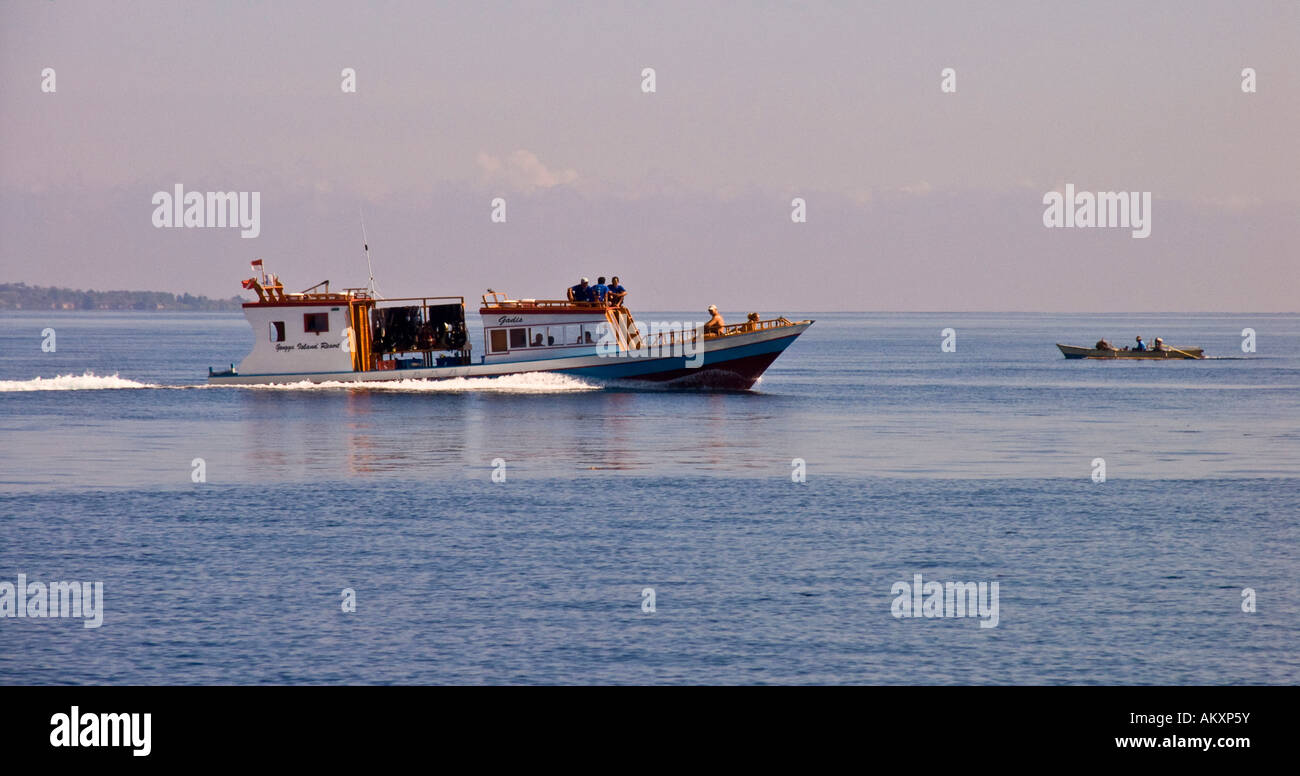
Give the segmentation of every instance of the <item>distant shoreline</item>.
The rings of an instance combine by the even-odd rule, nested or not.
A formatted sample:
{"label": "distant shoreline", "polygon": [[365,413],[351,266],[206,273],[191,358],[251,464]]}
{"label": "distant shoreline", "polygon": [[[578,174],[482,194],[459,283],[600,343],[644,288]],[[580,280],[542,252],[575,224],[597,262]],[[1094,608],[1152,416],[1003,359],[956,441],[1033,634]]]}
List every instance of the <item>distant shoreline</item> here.
{"label": "distant shoreline", "polygon": [[52,287],[29,286],[24,283],[0,283],[0,310],[55,311],[214,312],[233,312],[241,310],[244,300],[237,296],[224,299],[217,299],[185,293],[179,295],[167,292],[114,290],[100,291]]}
{"label": "distant shoreline", "polygon": [[[236,296],[220,299],[185,293],[179,295],[167,292],[114,290],[100,291],[52,287],[30,286],[23,283],[0,283],[0,312],[19,311],[36,312],[242,312],[244,304],[249,300]],[[1300,315],[1298,310],[1211,311],[1185,311],[1158,310],[1142,311],[1066,311],[1026,310],[786,310],[801,315],[936,315],[1085,316],[1203,316]],[[679,314],[682,310],[648,308],[639,311],[643,314]],[[466,310],[470,314],[476,313],[477,307]]]}

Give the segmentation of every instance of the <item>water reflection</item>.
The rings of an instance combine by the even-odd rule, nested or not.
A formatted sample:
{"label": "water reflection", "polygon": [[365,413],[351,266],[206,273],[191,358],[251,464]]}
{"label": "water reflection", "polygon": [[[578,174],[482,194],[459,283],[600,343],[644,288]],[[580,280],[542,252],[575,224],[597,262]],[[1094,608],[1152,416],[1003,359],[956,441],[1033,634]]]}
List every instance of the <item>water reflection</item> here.
{"label": "water reflection", "polygon": [[241,402],[248,407],[243,424],[243,454],[254,474],[296,477],[325,476],[421,475],[466,464],[468,446],[466,430],[471,421],[457,397],[433,397],[382,393],[362,390],[304,392],[256,391],[240,392]]}

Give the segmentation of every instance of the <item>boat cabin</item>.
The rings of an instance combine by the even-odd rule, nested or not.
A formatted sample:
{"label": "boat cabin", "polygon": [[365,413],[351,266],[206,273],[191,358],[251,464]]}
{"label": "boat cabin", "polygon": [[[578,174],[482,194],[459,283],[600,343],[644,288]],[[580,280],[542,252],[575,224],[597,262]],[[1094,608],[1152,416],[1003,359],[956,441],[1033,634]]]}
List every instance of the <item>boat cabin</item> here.
{"label": "boat cabin", "polygon": [[563,300],[509,299],[505,293],[491,292],[482,296],[483,305],[480,309],[484,341],[484,363],[495,363],[597,355],[640,348],[639,335],[631,315],[625,307]]}
{"label": "boat cabin", "polygon": [[[238,367],[212,376],[284,376],[470,366],[472,349],[466,324],[464,297],[418,297],[381,299],[365,288],[347,288],[331,293],[328,280],[298,293],[286,293],[278,278],[255,263],[262,276],[243,281],[243,287],[257,293],[257,300],[242,305],[255,336],[254,348]],[[478,363],[487,364],[609,355],[642,348],[641,334],[626,307],[562,300],[511,299],[504,293],[490,291],[482,297],[483,355]]]}
{"label": "boat cabin", "polygon": [[254,348],[233,373],[244,375],[379,371],[470,364],[471,348],[466,326],[463,297],[419,297],[378,300],[364,288],[348,288],[340,292],[329,292],[329,280],[300,293],[286,293],[277,277],[244,280],[244,287],[256,292],[259,300],[243,304],[244,313],[254,332]]}

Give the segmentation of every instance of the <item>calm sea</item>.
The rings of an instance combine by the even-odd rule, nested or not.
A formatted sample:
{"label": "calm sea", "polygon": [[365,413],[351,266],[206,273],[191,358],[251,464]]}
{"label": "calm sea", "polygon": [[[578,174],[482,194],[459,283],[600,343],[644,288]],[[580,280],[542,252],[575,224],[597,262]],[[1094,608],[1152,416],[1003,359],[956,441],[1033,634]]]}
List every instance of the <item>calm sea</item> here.
{"label": "calm sea", "polygon": [[[206,368],[239,362],[253,339],[240,314],[0,313],[0,581],[102,581],[103,627],[87,630],[78,619],[0,619],[0,683],[1297,683],[1300,666],[1300,315],[803,314],[818,322],[779,359],[752,393],[644,391],[553,375],[351,389],[337,387],[205,388]],[[896,586],[919,574],[927,581],[999,583],[997,627],[971,617],[896,617]],[[1064,361],[1053,343],[1130,342],[1135,334],[1206,349],[1211,360],[1164,363]],[[941,351],[941,329],[955,329],[956,352]],[[1256,353],[1241,352],[1245,328],[1255,330]],[[684,313],[640,314],[641,320],[684,320]],[[355,612],[342,612],[343,590],[355,591]],[[44,329],[54,329],[55,352],[43,352]]]}

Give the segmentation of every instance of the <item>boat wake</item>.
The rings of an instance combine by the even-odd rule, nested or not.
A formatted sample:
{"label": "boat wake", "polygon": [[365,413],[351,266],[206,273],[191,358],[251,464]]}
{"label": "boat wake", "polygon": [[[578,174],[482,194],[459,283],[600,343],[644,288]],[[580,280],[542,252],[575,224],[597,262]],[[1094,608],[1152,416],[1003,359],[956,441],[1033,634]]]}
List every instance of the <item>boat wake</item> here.
{"label": "boat wake", "polygon": [[0,381],[0,392],[71,391],[140,389],[173,390],[222,389],[288,391],[322,391],[355,390],[421,393],[450,393],[471,392],[533,394],[598,391],[605,387],[597,382],[554,373],[534,373],[478,378],[455,378],[440,380],[405,380],[361,383],[355,382],[331,381],[316,383],[305,381],[281,384],[243,385],[169,385],[148,383],[122,378],[117,374],[102,376],[88,372],[82,375],[62,375],[50,378],[39,377],[20,381]]}
{"label": "boat wake", "polygon": [[0,392],[59,391],[110,390],[164,388],[169,386],[144,383],[122,378],[117,373],[110,376],[99,376],[88,372],[82,375],[62,375],[50,378],[37,377],[29,380],[15,381],[0,381]]}
{"label": "boat wake", "polygon": [[115,375],[103,376],[88,372],[81,375],[62,375],[50,378],[39,377],[18,381],[0,381],[0,392],[72,391],[146,389],[163,390],[239,390],[252,391],[327,392],[344,390],[404,393],[472,393],[539,394],[602,391],[664,391],[701,390],[732,391],[738,387],[714,374],[693,375],[669,381],[613,380],[577,377],[558,373],[538,372],[488,377],[356,382],[351,381],[299,382],[274,384],[176,385],[139,382]]}
{"label": "boat wake", "polygon": [[307,381],[279,384],[208,386],[214,388],[231,388],[245,390],[317,391],[355,390],[424,393],[455,393],[470,392],[493,393],[556,393],[598,391],[604,387],[595,382],[561,374],[540,372],[493,377],[455,378],[436,380],[407,380],[358,382],[330,381],[315,383]]}

